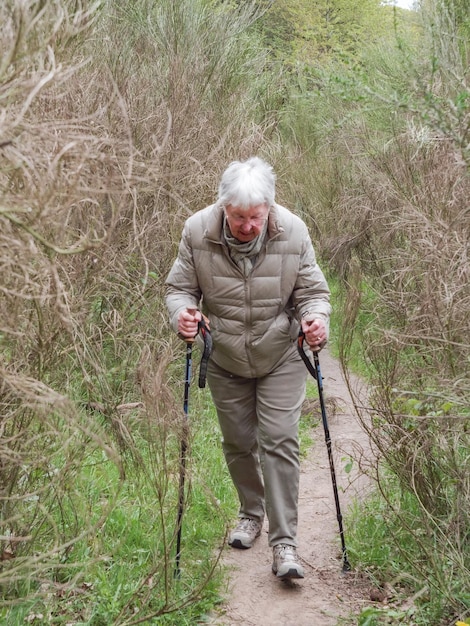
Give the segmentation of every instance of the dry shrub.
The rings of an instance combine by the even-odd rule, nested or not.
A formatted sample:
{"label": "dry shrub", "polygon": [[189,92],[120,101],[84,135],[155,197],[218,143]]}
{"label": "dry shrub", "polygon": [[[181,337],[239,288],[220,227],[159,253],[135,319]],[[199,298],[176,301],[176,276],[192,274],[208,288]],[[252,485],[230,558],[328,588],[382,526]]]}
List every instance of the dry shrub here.
{"label": "dry shrub", "polygon": [[[93,63],[101,75],[103,62],[110,73],[107,80],[114,84],[124,100],[136,154],[135,166],[138,172],[140,221],[145,222],[147,231],[155,225],[159,234],[171,235],[174,245],[179,238],[182,222],[193,212],[212,202],[221,172],[232,159],[252,156],[265,142],[264,130],[271,123],[260,115],[259,102],[271,79],[261,74],[267,58],[247,31],[257,16],[256,2],[248,2],[239,8],[218,7],[199,0],[174,3],[141,1],[130,4],[110,2],[100,24],[100,40],[92,44]],[[162,249],[158,242],[153,248]]]}
{"label": "dry shrub", "polygon": [[[167,484],[177,480],[178,466],[158,462],[167,455],[173,457],[181,432],[173,400],[171,374],[162,374],[162,362],[168,368],[168,328],[163,299],[163,280],[173,259],[183,219],[212,200],[220,174],[229,160],[250,155],[265,143],[264,132],[271,122],[259,114],[257,95],[263,92],[263,56],[246,34],[256,15],[253,2],[238,11],[209,10],[203,2],[105,2],[57,0],[8,1],[0,5],[2,63],[0,73],[0,381],[2,416],[0,435],[0,583],[8,593],[17,582],[36,581],[42,573],[73,565],[68,558],[74,544],[99,528],[114,505],[129,468],[145,477],[154,476],[161,516],[165,521]],[[93,464],[115,466],[116,480],[103,502],[97,504],[86,478]],[[119,407],[133,401],[145,403],[139,418]],[[162,520],[162,537],[171,544],[175,518],[172,514],[170,531]],[[165,550],[163,569],[168,584],[168,556]]]}
{"label": "dry shrub", "polygon": [[349,238],[343,246],[356,256],[369,283],[376,293],[376,313],[385,324],[384,333],[388,343],[399,351],[412,348],[414,355],[422,359],[424,381],[428,372],[447,383],[462,379],[455,393],[469,393],[465,378],[469,348],[468,337],[469,309],[470,305],[468,251],[470,230],[466,203],[470,187],[467,170],[455,163],[454,155],[444,140],[436,139],[419,151],[411,138],[402,134],[371,162],[365,163],[360,175],[361,194],[348,199],[346,215],[353,217],[348,225],[360,226],[360,236],[355,236],[356,245],[351,247]]}
{"label": "dry shrub", "polygon": [[[347,291],[342,312],[342,359],[346,367],[354,351],[359,351],[367,364],[372,388],[368,406],[356,397],[362,422],[370,437],[377,455],[374,474],[388,511],[390,528],[398,529],[394,545],[420,589],[427,589],[427,597],[442,611],[454,611],[457,616],[469,605],[464,585],[470,574],[470,555],[468,551],[470,490],[470,433],[468,429],[470,398],[469,364],[470,360],[470,310],[469,263],[470,223],[467,204],[470,191],[468,169],[456,161],[452,143],[436,136],[419,147],[411,133],[405,132],[390,140],[382,151],[376,151],[374,160],[358,161],[355,170],[360,193],[345,197],[343,217],[334,226],[352,234],[337,235],[332,259],[342,269]],[[402,538],[407,534],[414,548]],[[390,471],[397,481],[390,482]],[[415,504],[410,506],[410,494]]]}
{"label": "dry shrub", "polygon": [[[470,434],[468,428],[470,397],[469,365],[470,361],[470,310],[469,263],[470,223],[468,209],[470,186],[467,166],[456,159],[455,144],[442,134],[432,133],[426,141],[418,141],[409,126],[404,132],[398,133],[381,150],[373,147],[374,160],[358,159],[355,166],[357,195],[346,195],[343,205],[344,215],[338,225],[352,234],[337,236],[336,260],[342,257],[348,286],[347,307],[343,339],[347,342],[359,328],[360,345],[352,342],[342,347],[346,362],[352,350],[360,350],[369,366],[373,391],[370,400],[371,409],[361,409],[361,417],[377,451],[376,478],[397,532],[394,543],[415,579],[418,589],[425,588],[432,603],[443,611],[460,615],[469,606],[464,585],[470,574],[470,555],[468,551],[470,490]],[[411,507],[396,497],[382,471],[385,465],[396,479],[396,488],[407,503],[411,494],[415,504]],[[403,539],[403,532],[412,539],[413,550]],[[371,151],[371,145],[364,144],[363,154]]]}
{"label": "dry shrub", "polygon": [[115,215],[103,215],[102,206],[107,188],[123,184],[117,155],[118,142],[95,132],[93,115],[83,116],[67,100],[67,85],[74,80],[80,66],[60,58],[66,44],[73,44],[92,24],[93,4],[84,2],[72,11],[68,2],[51,2],[5,2],[0,9],[2,26],[1,46],[5,53],[0,79],[3,113],[0,123],[1,138],[0,211],[0,318],[0,364],[2,415],[0,465],[2,491],[0,525],[2,561],[1,581],[7,591],[29,576],[33,580],[65,560],[75,543],[102,525],[119,491],[119,479],[115,489],[92,515],[87,509],[86,460],[103,452],[122,476],[122,462],[113,439],[96,419],[82,411],[74,397],[76,381],[84,367],[72,374],[66,365],[74,358],[97,366],[83,340],[83,310],[76,292],[79,283],[63,271],[74,258],[100,246],[112,228]]}
{"label": "dry shrub", "polygon": [[469,606],[467,582],[470,576],[470,481],[469,381],[470,349],[470,216],[468,208],[470,189],[468,145],[470,113],[468,43],[458,36],[441,3],[429,3],[444,12],[429,14],[421,49],[408,56],[402,41],[403,71],[398,81],[385,61],[369,71],[368,82],[349,82],[350,90],[342,94],[344,101],[337,103],[338,91],[325,89],[324,101],[317,95],[315,105],[331,106],[332,123],[316,134],[318,160],[311,169],[312,218],[322,239],[317,244],[326,262],[341,276],[346,293],[341,303],[341,356],[346,369],[356,353],[360,353],[370,375],[371,395],[367,406],[356,396],[357,408],[377,454],[374,474],[386,506],[383,511],[392,538],[391,545],[417,584],[444,614],[465,616]]}

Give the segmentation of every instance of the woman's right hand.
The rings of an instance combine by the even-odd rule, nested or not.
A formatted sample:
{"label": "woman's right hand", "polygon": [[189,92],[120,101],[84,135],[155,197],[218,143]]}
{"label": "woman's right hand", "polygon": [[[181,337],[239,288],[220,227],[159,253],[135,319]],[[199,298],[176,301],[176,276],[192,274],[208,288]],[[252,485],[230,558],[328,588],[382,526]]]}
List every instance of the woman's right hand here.
{"label": "woman's right hand", "polygon": [[180,312],[178,319],[178,333],[183,339],[190,340],[195,338],[198,332],[198,324],[202,318],[201,312],[195,308],[187,308]]}

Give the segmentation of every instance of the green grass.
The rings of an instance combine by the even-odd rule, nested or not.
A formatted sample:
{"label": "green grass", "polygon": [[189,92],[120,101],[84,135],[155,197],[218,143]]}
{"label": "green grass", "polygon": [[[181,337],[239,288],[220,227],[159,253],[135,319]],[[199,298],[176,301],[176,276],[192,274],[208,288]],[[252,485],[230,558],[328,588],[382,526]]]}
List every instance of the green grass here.
{"label": "green grass", "polygon": [[[427,522],[423,515],[422,504],[411,490],[402,488],[393,472],[384,471],[380,491],[375,491],[366,501],[354,503],[347,517],[349,555],[354,568],[366,574],[377,587],[387,584],[396,592],[385,608],[366,607],[358,617],[358,624],[371,626],[384,623],[423,626],[448,624],[452,618],[457,619],[464,606],[470,611],[470,595],[468,591],[468,571],[460,560],[462,555],[456,547],[454,552],[449,549],[443,538],[447,522],[436,520]],[[416,597],[406,611],[401,608],[409,597]],[[467,548],[467,565],[469,556]]]}
{"label": "green grass", "polygon": [[[236,496],[223,459],[217,422],[206,392],[193,392],[191,416],[191,443],[186,484],[187,502],[183,518],[180,580],[174,580],[175,532],[178,502],[177,498],[178,470],[179,441],[170,438],[166,441],[167,467],[163,468],[150,458],[153,449],[143,437],[139,443],[142,464],[127,463],[123,480],[115,464],[108,460],[101,451],[91,452],[79,475],[75,475],[75,484],[81,495],[80,509],[67,510],[67,499],[55,511],[57,525],[63,524],[64,518],[74,517],[79,526],[90,529],[88,535],[62,554],[38,577],[24,578],[7,596],[17,604],[9,607],[5,601],[0,611],[0,622],[13,626],[28,623],[65,625],[70,623],[96,626],[127,623],[135,615],[149,615],[147,624],[193,624],[220,601],[219,594],[223,579],[223,571],[214,565],[228,522],[236,514]],[[95,523],[112,500],[112,508],[99,526]]]}

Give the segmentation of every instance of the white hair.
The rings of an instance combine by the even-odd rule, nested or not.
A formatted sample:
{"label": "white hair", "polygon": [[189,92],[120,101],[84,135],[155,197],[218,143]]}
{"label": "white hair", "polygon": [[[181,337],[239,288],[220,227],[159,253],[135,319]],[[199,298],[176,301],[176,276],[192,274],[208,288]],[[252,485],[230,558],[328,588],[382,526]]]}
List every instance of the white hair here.
{"label": "white hair", "polygon": [[274,203],[275,193],[275,175],[271,166],[259,157],[252,157],[243,162],[237,161],[232,162],[223,173],[220,183],[218,201],[224,205],[230,205],[245,209],[265,203],[270,206]]}

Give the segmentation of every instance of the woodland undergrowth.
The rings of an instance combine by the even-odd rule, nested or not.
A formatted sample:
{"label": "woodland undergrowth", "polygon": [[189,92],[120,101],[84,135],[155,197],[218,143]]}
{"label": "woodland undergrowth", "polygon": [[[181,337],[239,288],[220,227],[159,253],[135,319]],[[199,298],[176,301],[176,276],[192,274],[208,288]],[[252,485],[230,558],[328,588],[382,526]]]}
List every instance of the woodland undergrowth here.
{"label": "woodland undergrowth", "polygon": [[370,74],[366,79],[361,69],[351,73],[339,71],[336,81],[329,80],[330,96],[322,104],[342,101],[341,106],[331,106],[323,168],[339,174],[326,202],[322,202],[323,219],[315,214],[316,221],[324,226],[322,254],[344,283],[340,308],[339,352],[346,375],[359,361],[370,384],[370,396],[360,398],[350,386],[361,421],[371,439],[377,457],[365,469],[376,482],[378,497],[356,509],[350,524],[355,529],[354,558],[383,588],[389,589],[396,611],[370,607],[360,623],[381,623],[381,618],[408,624],[451,623],[469,616],[470,537],[470,412],[470,309],[469,265],[470,124],[469,43],[446,7],[439,5],[421,15],[421,44],[434,54],[422,57],[411,45],[400,44],[393,57],[383,50],[366,51]]}
{"label": "woodland undergrowth", "polygon": [[[361,362],[373,390],[370,398],[356,398],[357,410],[378,454],[366,470],[377,480],[377,505],[363,504],[351,555],[357,566],[381,584],[391,581],[413,603],[397,605],[398,623],[446,623],[469,615],[470,454],[469,435],[469,148],[470,112],[468,16],[459,4],[458,16],[433,0],[407,22],[387,6],[373,24],[389,20],[390,36],[335,57],[317,46],[318,58],[294,57],[290,29],[282,28],[288,63],[273,54],[269,2],[178,1],[7,0],[0,5],[0,477],[0,617],[14,623],[94,624],[193,623],[218,602],[221,582],[217,560],[227,525],[235,513],[235,496],[221,459],[218,429],[207,391],[195,395],[181,579],[173,577],[180,441],[184,434],[182,345],[169,331],[163,299],[163,282],[176,252],[183,222],[190,214],[213,201],[220,174],[229,161],[258,154],[273,163],[278,176],[278,200],[307,219],[321,261],[341,280],[341,293],[334,305],[342,325],[334,330],[345,371]],[[384,550],[366,552],[364,538],[374,527]]]}

